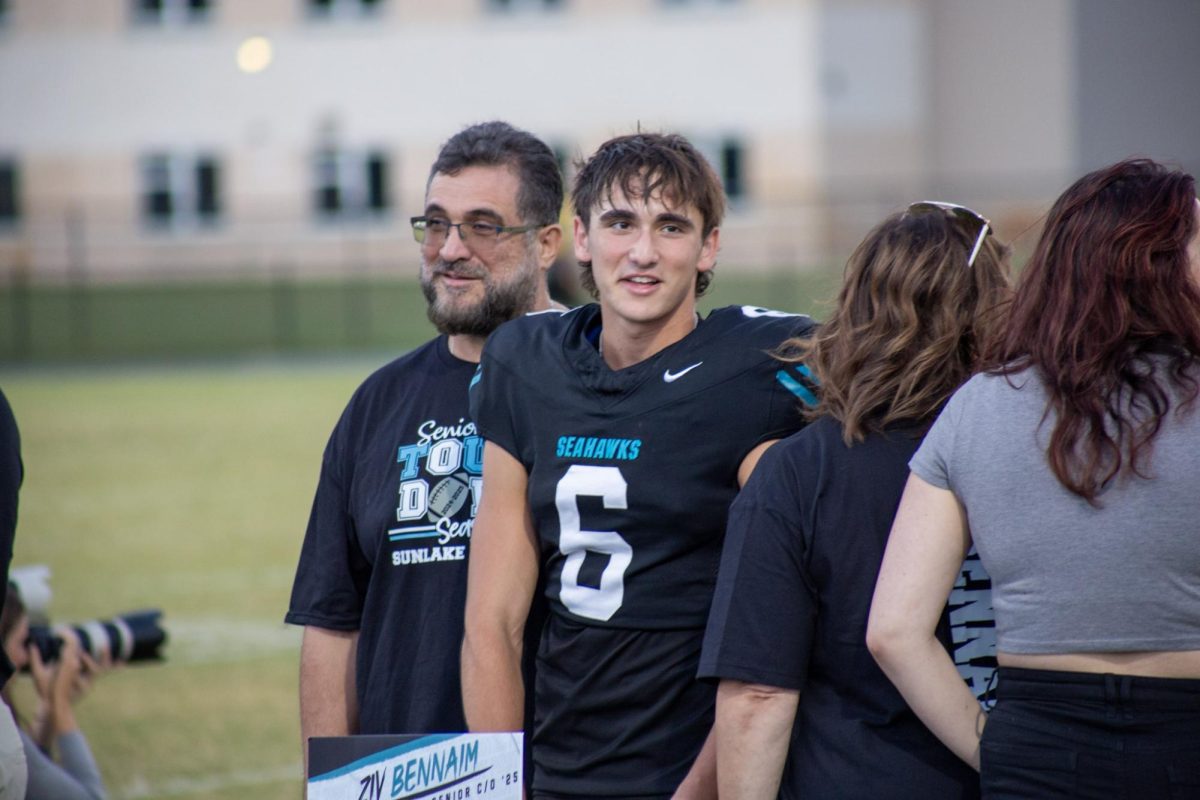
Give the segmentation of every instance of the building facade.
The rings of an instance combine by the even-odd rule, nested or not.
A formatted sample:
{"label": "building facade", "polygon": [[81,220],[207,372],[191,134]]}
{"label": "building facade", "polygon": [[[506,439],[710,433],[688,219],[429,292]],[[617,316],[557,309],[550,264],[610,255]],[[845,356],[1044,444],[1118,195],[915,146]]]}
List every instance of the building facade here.
{"label": "building facade", "polygon": [[936,196],[977,205],[1011,237],[1036,220],[1051,198],[1083,170],[1136,152],[1200,169],[1200,108],[1190,84],[1200,72],[1200,4],[1190,0],[667,0],[88,0],[0,0],[0,280],[127,279],[244,275],[416,272],[407,219],[421,211],[426,171],[442,140],[467,123],[502,117],[547,139],[567,166],[610,136],[640,129],[679,131],[701,145],[721,174],[732,202],[723,237],[722,268],[805,267],[839,262],[871,223],[910,200]]}

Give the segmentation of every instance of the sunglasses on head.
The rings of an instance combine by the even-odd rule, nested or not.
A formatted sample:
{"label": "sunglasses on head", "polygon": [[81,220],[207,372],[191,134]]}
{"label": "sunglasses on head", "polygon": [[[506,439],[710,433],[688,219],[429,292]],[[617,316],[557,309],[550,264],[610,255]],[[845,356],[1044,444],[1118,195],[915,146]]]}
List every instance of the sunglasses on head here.
{"label": "sunglasses on head", "polygon": [[976,239],[967,262],[967,268],[973,266],[985,238],[991,228],[990,221],[971,209],[961,205],[946,202],[934,201],[920,201],[909,205],[906,213],[935,213],[939,212],[948,214],[966,225],[969,233],[976,234]]}

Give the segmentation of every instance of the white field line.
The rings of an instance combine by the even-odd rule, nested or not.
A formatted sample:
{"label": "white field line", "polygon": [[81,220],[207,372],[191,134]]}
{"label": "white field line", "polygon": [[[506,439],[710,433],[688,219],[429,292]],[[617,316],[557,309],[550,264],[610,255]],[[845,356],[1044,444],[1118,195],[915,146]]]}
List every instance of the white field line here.
{"label": "white field line", "polygon": [[167,632],[168,639],[163,651],[168,663],[191,664],[227,663],[250,660],[284,652],[294,652],[298,655],[302,631],[300,627],[277,622],[238,620],[216,617],[196,617],[174,618],[164,616],[162,623]]}
{"label": "white field line", "polygon": [[[114,800],[148,800],[155,798],[202,796],[239,787],[250,787],[289,781],[299,781],[303,768],[299,761],[292,764],[253,770],[240,770],[198,778],[171,778],[152,785],[140,776],[133,779],[128,785],[113,793]],[[259,796],[254,792],[247,796]]]}

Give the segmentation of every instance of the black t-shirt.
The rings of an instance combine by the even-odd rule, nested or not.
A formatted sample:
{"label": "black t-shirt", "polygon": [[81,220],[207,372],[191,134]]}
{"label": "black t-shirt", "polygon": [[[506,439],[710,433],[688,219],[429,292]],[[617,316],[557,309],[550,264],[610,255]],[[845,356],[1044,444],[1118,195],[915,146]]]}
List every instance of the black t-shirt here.
{"label": "black t-shirt", "polygon": [[551,617],[539,651],[533,755],[537,790],[559,795],[622,796],[671,792],[686,773],[711,725],[712,689],[693,680],[701,637],[713,591],[728,507],[738,490],[737,471],[746,454],[762,441],[787,435],[802,426],[799,394],[807,394],[802,377],[769,355],[785,339],[810,329],[809,318],[734,306],[713,311],[691,334],[640,363],[614,373],[596,350],[600,309],[592,304],[569,312],[531,315],[503,326],[487,341],[471,408],[482,435],[517,458],[529,473],[528,500],[537,534]]}
{"label": "black t-shirt", "polygon": [[[966,798],[979,796],[978,774],[947,750],[914,715],[865,647],[867,617],[888,534],[908,475],[907,462],[920,443],[921,429],[897,427],[847,448],[839,424],[825,416],[797,434],[777,444],[765,456],[730,511],[728,533],[698,675],[800,690],[800,699],[781,788],[781,797],[898,798]],[[955,637],[975,636],[979,619],[955,621],[960,630],[952,634],[949,609],[938,626],[937,635],[949,651]]]}
{"label": "black t-shirt", "polygon": [[[20,451],[20,438],[14,415],[4,394],[0,390],[0,609],[3,605],[8,581],[8,573],[12,558],[18,510],[18,496],[23,477],[23,469]],[[13,666],[0,646],[0,688],[4,685],[13,673]]]}
{"label": "black t-shirt", "polygon": [[463,629],[467,555],[481,484],[483,442],[467,414],[467,388],[477,365],[452,357],[444,335],[374,372],[357,390],[330,437],[297,570],[287,622],[345,631],[359,630],[356,672],[361,734],[465,731],[466,727],[461,701],[459,658]]}

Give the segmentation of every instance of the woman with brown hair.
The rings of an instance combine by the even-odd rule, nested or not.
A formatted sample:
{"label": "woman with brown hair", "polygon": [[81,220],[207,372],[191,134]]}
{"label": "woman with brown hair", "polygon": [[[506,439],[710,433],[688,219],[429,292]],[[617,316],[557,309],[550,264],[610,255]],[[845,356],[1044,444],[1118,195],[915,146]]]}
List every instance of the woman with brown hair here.
{"label": "woman with brown hair", "polygon": [[[28,640],[29,624],[25,606],[14,583],[9,582],[0,618],[0,643],[11,662],[19,669],[28,669],[40,704],[28,731],[21,729],[20,734],[28,772],[25,800],[103,800],[106,796],[101,776],[87,742],[75,718],[73,706],[90,688],[93,678],[111,666],[107,656],[101,664],[82,650],[76,634],[68,627],[54,631],[61,639],[61,648],[56,659],[49,663],[43,661],[37,646]],[[0,690],[0,700],[12,710],[11,682]],[[58,760],[51,758],[51,751],[57,750]],[[13,708],[13,714],[20,722],[20,717]]]}
{"label": "woman with brown hair", "polygon": [[[946,399],[973,372],[982,339],[1008,295],[1007,248],[992,237],[989,222],[971,210],[945,203],[916,203],[872,229],[850,258],[833,315],[812,338],[790,341],[788,361],[801,362],[821,387],[810,426],[772,447],[733,505],[701,662],[700,676],[719,679],[716,734],[721,798],[827,797],[852,798],[958,798],[978,796],[978,778],[924,728],[871,659],[864,642],[869,601],[891,522],[907,475],[907,462]],[[939,645],[951,647],[950,619],[943,613]]]}
{"label": "woman with brown hair", "polygon": [[[985,797],[1200,797],[1200,443],[1200,237],[1200,212],[1192,176],[1145,160],[1131,160],[1085,175],[1057,199],[1015,295],[1010,318],[987,350],[988,373],[974,377],[952,398],[917,453],[884,560],[871,613],[868,643],[880,664],[924,722],[959,757],[980,768]],[[961,686],[933,637],[940,602],[963,553],[973,541],[992,578],[999,664],[996,708],[986,718]]]}

